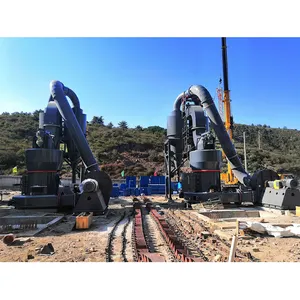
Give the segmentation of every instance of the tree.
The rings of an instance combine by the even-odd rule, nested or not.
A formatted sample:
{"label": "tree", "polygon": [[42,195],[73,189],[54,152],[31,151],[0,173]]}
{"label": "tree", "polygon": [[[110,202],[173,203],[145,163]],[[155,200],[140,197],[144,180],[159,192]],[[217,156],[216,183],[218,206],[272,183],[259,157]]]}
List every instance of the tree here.
{"label": "tree", "polygon": [[128,125],[126,121],[122,121],[118,123],[118,126],[123,129],[127,129],[128,127]]}
{"label": "tree", "polygon": [[110,129],[114,127],[113,123],[111,122],[110,122],[105,126]]}
{"label": "tree", "polygon": [[37,110],[36,110],[32,113],[33,117],[34,120],[37,121],[39,120],[39,113],[44,111],[41,109]]}
{"label": "tree", "polygon": [[115,161],[118,159],[119,155],[118,151],[115,149],[114,148],[111,152],[111,158],[114,162]]}
{"label": "tree", "polygon": [[138,124],[135,128],[136,130],[141,131],[143,130],[143,127],[139,125]]}
{"label": "tree", "polygon": [[145,129],[145,130],[149,131],[153,133],[165,133],[166,130],[163,128],[159,126],[150,126]]}
{"label": "tree", "polygon": [[94,116],[92,120],[91,119],[91,124],[93,125],[97,124],[103,126],[104,124],[104,120],[103,116],[97,117],[99,116]]}

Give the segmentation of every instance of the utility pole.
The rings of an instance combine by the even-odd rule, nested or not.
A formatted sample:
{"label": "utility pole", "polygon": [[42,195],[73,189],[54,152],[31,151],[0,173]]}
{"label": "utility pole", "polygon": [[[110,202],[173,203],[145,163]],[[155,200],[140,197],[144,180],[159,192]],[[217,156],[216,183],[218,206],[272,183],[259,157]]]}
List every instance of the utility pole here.
{"label": "utility pole", "polygon": [[258,132],[258,145],[259,151],[261,148],[261,135],[259,130]]}
{"label": "utility pole", "polygon": [[245,170],[247,173],[247,165],[246,150],[246,136],[245,132],[243,132],[243,136],[244,148],[244,160]]}

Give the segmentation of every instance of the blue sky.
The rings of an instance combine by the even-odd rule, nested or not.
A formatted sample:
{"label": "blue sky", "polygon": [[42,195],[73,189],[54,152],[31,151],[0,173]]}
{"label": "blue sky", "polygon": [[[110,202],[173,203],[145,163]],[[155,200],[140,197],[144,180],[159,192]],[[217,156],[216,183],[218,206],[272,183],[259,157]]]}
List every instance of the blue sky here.
{"label": "blue sky", "polygon": [[[214,97],[222,71],[221,38],[64,38],[1,38],[0,43],[0,113],[6,111],[10,112],[21,111],[31,112],[37,109],[45,109],[49,95],[49,82],[56,78],[75,91],[81,101],[81,105],[89,121],[94,116],[104,116],[105,123],[111,122],[115,125],[122,120],[126,120],[131,128],[137,125],[145,126],[158,125],[166,128],[167,115],[171,112],[176,96],[193,84],[203,84]],[[284,127],[300,129],[299,115],[300,109],[300,38],[227,38],[229,74],[229,85],[231,92],[233,118],[236,123],[251,124],[265,124],[274,127]]]}

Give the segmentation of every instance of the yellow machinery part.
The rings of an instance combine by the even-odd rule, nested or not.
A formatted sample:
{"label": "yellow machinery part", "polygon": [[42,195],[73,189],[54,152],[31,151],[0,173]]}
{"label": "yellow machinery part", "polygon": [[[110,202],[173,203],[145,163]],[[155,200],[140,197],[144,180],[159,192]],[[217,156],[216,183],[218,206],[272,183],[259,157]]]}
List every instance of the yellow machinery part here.
{"label": "yellow machinery part", "polygon": [[[231,118],[230,105],[229,91],[224,91],[224,101],[223,99],[224,105],[225,123],[225,127],[228,134],[231,140],[232,140],[232,136],[231,121],[230,123]],[[225,174],[221,174],[221,180],[225,182],[225,184],[229,185],[233,184],[237,184],[238,182],[237,177],[236,179],[228,162],[227,164],[227,171]]]}
{"label": "yellow machinery part", "polygon": [[278,190],[279,189],[283,187],[281,180],[274,180],[273,184],[273,188]]}

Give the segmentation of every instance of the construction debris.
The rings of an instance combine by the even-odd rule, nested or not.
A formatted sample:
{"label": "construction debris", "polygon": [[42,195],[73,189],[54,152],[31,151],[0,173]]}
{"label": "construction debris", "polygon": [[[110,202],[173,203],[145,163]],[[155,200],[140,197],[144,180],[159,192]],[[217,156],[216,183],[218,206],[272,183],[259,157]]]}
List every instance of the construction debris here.
{"label": "construction debris", "polygon": [[30,249],[27,253],[27,260],[34,259],[33,251],[31,250]]}
{"label": "construction debris", "polygon": [[54,253],[54,248],[52,244],[51,243],[47,243],[49,244],[43,246],[38,250],[38,254],[41,255],[53,255]]}
{"label": "construction debris", "polygon": [[3,242],[7,245],[9,245],[13,243],[15,239],[15,236],[12,234],[8,234],[3,237]]}
{"label": "construction debris", "polygon": [[261,234],[266,234],[274,236],[275,238],[290,237],[295,236],[300,237],[300,224],[291,224],[291,226],[284,227],[276,226],[273,225],[269,223],[248,222],[244,222],[244,225],[248,228],[252,230]]}
{"label": "construction debris", "polygon": [[230,251],[228,262],[233,262],[236,254],[236,251],[238,239],[237,235],[233,235],[232,240]]}
{"label": "construction debris", "polygon": [[214,261],[217,262],[221,260],[222,256],[219,254],[214,257]]}
{"label": "construction debris", "polygon": [[206,231],[202,231],[204,232],[201,232],[201,236],[206,239],[207,237],[211,235],[210,232]]}

